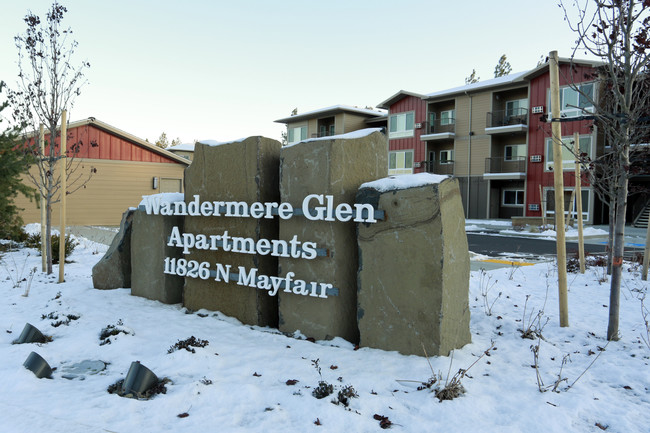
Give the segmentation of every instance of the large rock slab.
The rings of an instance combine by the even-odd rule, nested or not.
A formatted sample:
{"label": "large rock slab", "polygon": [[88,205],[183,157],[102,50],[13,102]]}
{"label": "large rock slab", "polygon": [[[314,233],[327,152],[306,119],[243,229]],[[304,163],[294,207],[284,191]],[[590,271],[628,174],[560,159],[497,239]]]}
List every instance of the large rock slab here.
{"label": "large rock slab", "polygon": [[170,232],[173,226],[183,226],[183,216],[147,215],[144,210],[137,210],[134,214],[132,224],[131,247],[131,295],[139,296],[169,304],[182,303],[182,294],[184,281],[183,277],[164,273],[164,262],[166,258],[182,258],[181,249],[167,246],[166,237]]}
{"label": "large rock slab", "polygon": [[[201,201],[240,201],[249,204],[256,202],[279,202],[278,176],[281,142],[263,137],[250,137],[243,140],[214,146],[196,143],[193,162],[185,171],[185,201],[189,203],[199,194]],[[237,284],[233,281],[215,281],[215,277],[209,279],[185,278],[183,304],[193,310],[202,308],[220,311],[248,324],[263,326],[277,326],[277,297],[269,295],[267,291]],[[193,234],[222,235],[227,231],[229,235],[250,238],[256,241],[260,239],[278,239],[278,218],[238,218],[219,216],[186,216],[184,222],[184,232]],[[217,263],[231,266],[231,273],[237,273],[240,266],[248,270],[255,267],[260,274],[277,276],[277,258],[270,255],[232,253],[221,248],[216,251],[192,250],[184,258],[209,263],[214,270]]]}
{"label": "large rock slab", "polygon": [[385,212],[385,219],[375,224],[358,224],[359,266],[358,321],[360,333],[360,345],[408,354],[424,355],[423,344],[429,356],[443,355],[470,342],[469,281],[469,256],[461,198],[457,180],[443,176],[418,174],[393,177],[366,184],[358,191],[357,203],[369,203]]}
{"label": "large rock slab", "polygon": [[106,289],[127,288],[131,287],[131,237],[132,221],[135,210],[130,208],[123,214],[118,234],[114,238],[109,248],[105,254],[93,268],[92,271],[93,287],[97,289]]}
{"label": "large rock slab", "polygon": [[[295,278],[309,282],[328,283],[338,290],[338,296],[319,297],[300,295],[283,291],[279,292],[279,330],[286,332],[300,331],[305,335],[318,339],[329,339],[337,336],[356,343],[359,337],[356,319],[357,289],[357,260],[356,228],[354,221],[312,221],[300,215],[280,222],[280,239],[290,240],[295,236],[302,242],[315,242],[317,247],[329,250],[328,256],[308,260],[300,258],[279,258],[279,275],[283,276],[290,272],[295,273]],[[281,175],[280,186],[282,202],[288,202],[295,208],[301,208],[304,199],[311,194],[330,195],[337,205],[341,203],[354,204],[357,190],[362,183],[386,176],[387,172],[386,136],[377,130],[370,133],[359,132],[325,139],[311,140],[283,148],[281,156]]]}

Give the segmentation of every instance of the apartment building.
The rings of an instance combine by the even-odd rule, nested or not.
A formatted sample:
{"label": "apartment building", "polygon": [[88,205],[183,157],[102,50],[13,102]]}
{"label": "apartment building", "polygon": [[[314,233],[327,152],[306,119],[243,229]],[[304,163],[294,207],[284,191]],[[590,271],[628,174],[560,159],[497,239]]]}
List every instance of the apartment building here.
{"label": "apartment building", "polygon": [[386,112],[382,110],[377,110],[344,105],[335,105],[294,115],[273,121],[277,123],[283,123],[287,125],[287,144],[293,144],[309,138],[324,137],[342,134],[370,127],[386,127]]}
{"label": "apartment building", "polygon": [[[553,203],[553,161],[550,124],[544,120],[549,117],[550,103],[548,64],[542,64],[531,70],[427,94],[421,94],[401,90],[377,106],[388,111],[389,174],[399,174],[425,172],[452,175],[458,179],[467,218],[509,218],[515,216],[541,216],[544,207],[548,216],[553,216],[553,205],[545,207],[542,203]],[[598,142],[598,132],[592,120],[569,121],[571,117],[582,116],[581,107],[589,111],[589,101],[581,97],[568,83],[584,82],[582,90],[586,90],[597,98],[597,88],[589,79],[596,65],[592,62],[576,62],[571,66],[568,59],[562,59],[560,70],[562,116],[568,119],[562,125],[563,140],[572,141],[574,131],[579,133],[581,150],[594,157],[603,144]],[[573,155],[565,149],[564,167],[565,197],[569,202],[575,185]],[[583,217],[592,223],[595,203],[594,193],[583,180]]]}

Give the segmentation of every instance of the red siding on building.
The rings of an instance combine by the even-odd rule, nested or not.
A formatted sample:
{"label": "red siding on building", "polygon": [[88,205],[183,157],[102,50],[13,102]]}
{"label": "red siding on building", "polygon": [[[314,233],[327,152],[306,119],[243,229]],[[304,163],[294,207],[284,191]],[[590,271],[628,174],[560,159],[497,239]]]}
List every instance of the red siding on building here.
{"label": "red siding on building", "polygon": [[[121,138],[90,124],[67,129],[67,142],[68,154],[72,155],[74,146],[78,145],[78,151],[75,155],[77,158],[115,160],[143,162],[170,163],[178,163],[173,160],[131,141]],[[49,134],[44,138],[49,141]],[[57,139],[57,144],[60,145],[60,139]]]}
{"label": "red siding on building", "polygon": [[[531,204],[541,204],[539,185],[546,188],[554,186],[554,175],[552,171],[545,171],[546,161],[545,144],[547,139],[551,137],[551,124],[540,121],[541,114],[530,114],[529,125],[529,136],[526,201]],[[550,111],[548,96],[550,85],[550,77],[548,71],[542,75],[533,78],[530,83],[530,98],[529,105],[531,109],[538,106],[543,106],[545,114]],[[565,86],[573,81],[577,82],[590,81],[593,70],[587,67],[574,67],[572,72],[568,65],[560,65],[560,86]],[[582,135],[592,134],[592,121],[562,122],[562,137],[572,136],[576,132]],[[564,172],[564,186],[572,189],[575,185],[575,174],[573,170]],[[542,162],[531,162],[530,155],[542,155]],[[526,216],[541,216],[541,211],[531,211],[527,209]],[[596,145],[595,139],[591,147]],[[583,179],[583,185],[588,186]]]}
{"label": "red siding on building", "polygon": [[[415,128],[413,137],[394,139],[389,139],[389,151],[406,150],[414,150],[414,163],[426,160],[425,151],[425,143],[420,140],[420,137],[425,130],[424,128]],[[426,102],[420,98],[406,94],[403,98],[393,104],[389,108],[389,115],[392,114],[402,113],[411,111],[415,111],[414,122],[423,124],[426,120]],[[425,172],[425,166],[420,167],[414,167],[414,173]]]}

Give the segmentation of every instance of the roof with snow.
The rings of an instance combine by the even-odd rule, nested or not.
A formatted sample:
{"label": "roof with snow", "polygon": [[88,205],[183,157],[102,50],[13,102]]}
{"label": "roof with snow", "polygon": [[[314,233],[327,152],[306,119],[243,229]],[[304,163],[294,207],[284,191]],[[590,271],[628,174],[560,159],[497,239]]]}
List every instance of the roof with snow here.
{"label": "roof with snow", "polygon": [[293,123],[299,121],[307,120],[347,112],[366,116],[371,118],[374,117],[386,117],[388,113],[384,110],[377,110],[345,105],[336,105],[314,110],[313,110],[288,117],[276,120],[273,122],[280,123]]}
{"label": "roof with snow", "polygon": [[404,90],[401,90],[396,93],[384,101],[383,101],[377,105],[380,108],[387,109],[393,104],[403,98],[409,96],[413,96],[419,98],[424,98],[425,95],[417,93]]}
{"label": "roof with snow", "polygon": [[495,87],[509,85],[518,82],[524,82],[524,76],[530,71],[521,71],[523,72],[512,73],[501,77],[469,84],[453,88],[427,94],[424,99],[431,99],[461,93],[470,92],[489,87]]}

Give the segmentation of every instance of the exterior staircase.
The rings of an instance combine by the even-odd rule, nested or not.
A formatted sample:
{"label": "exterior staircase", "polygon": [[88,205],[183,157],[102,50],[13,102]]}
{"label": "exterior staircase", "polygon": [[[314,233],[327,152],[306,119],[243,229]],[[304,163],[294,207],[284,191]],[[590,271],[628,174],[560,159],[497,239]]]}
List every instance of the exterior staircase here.
{"label": "exterior staircase", "polygon": [[642,212],[640,212],[638,216],[636,218],[633,224],[634,227],[641,228],[647,228],[650,217],[650,202],[647,202]]}

